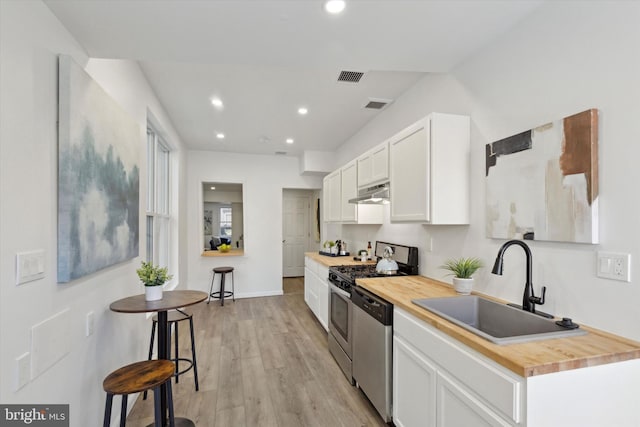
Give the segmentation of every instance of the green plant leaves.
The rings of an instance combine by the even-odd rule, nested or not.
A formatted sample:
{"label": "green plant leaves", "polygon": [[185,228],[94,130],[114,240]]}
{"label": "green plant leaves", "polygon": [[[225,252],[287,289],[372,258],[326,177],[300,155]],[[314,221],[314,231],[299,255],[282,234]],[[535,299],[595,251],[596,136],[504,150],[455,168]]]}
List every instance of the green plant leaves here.
{"label": "green plant leaves", "polygon": [[148,262],[142,261],[141,268],[137,269],[136,272],[141,281],[147,286],[159,286],[163,285],[166,281],[170,280],[173,276],[168,274],[168,270],[164,267],[154,266],[152,262]]}
{"label": "green plant leaves", "polygon": [[470,278],[479,268],[483,267],[482,261],[477,258],[472,257],[468,258],[448,259],[440,268],[453,272],[449,274],[459,278]]}

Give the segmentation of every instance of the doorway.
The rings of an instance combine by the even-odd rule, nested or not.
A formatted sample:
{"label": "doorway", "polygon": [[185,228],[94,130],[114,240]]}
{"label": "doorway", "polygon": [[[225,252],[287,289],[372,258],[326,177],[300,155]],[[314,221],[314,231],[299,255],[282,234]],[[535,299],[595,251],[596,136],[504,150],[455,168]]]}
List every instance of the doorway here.
{"label": "doorway", "polygon": [[315,218],[313,210],[318,192],[313,190],[303,190],[283,189],[283,235],[282,239],[283,247],[283,277],[300,277],[304,276],[304,253],[313,249],[316,240],[316,234],[314,230]]}

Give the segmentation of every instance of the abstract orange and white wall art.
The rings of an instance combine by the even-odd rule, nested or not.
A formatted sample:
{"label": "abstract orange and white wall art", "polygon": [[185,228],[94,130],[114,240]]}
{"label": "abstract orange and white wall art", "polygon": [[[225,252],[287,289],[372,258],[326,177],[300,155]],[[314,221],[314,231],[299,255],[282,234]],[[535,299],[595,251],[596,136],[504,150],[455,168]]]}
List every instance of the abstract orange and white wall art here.
{"label": "abstract orange and white wall art", "polygon": [[519,239],[598,244],[598,109],[591,109],[486,145],[486,233],[489,238]]}

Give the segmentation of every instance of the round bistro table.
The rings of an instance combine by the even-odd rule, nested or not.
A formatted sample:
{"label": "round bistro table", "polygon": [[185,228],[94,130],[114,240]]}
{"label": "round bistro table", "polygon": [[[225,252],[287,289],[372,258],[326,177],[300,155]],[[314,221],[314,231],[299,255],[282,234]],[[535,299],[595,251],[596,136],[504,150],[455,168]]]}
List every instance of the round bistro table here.
{"label": "round bistro table", "polygon": [[[202,291],[182,290],[164,291],[162,299],[154,301],[146,301],[144,294],[137,295],[121,299],[111,303],[110,308],[113,312],[128,313],[142,313],[157,312],[158,316],[158,332],[157,349],[158,359],[169,359],[169,349],[168,320],[167,311],[196,304],[201,302],[207,299],[208,294]],[[167,406],[166,385],[161,385],[161,394],[162,427],[166,427],[167,423]],[[189,419],[175,417],[175,423],[176,427],[195,427],[195,424]]]}

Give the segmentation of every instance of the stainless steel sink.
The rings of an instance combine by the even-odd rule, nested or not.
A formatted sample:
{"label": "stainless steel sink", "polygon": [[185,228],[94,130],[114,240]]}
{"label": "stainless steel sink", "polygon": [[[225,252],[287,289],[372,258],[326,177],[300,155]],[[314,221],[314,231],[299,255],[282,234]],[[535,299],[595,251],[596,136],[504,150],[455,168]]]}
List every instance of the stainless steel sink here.
{"label": "stainless steel sink", "polygon": [[452,297],[411,300],[413,303],[434,313],[456,324],[481,337],[499,345],[527,342],[537,340],[566,337],[587,334],[583,329],[570,329],[557,325],[554,320],[544,318],[532,313],[476,296],[459,296]]}

